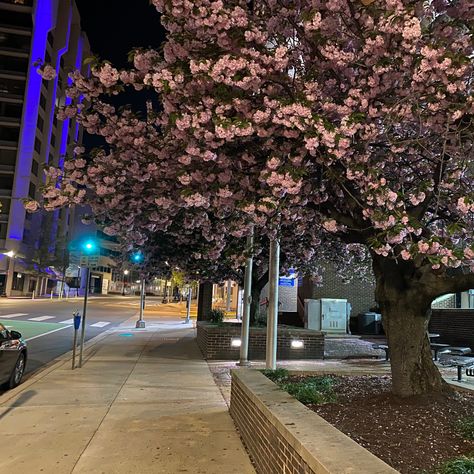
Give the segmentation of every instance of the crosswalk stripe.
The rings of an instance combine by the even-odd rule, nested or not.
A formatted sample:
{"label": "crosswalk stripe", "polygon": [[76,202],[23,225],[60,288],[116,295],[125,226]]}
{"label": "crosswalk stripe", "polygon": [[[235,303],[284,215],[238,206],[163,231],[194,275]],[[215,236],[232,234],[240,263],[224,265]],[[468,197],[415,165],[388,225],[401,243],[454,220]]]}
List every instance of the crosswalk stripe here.
{"label": "crosswalk stripe", "polygon": [[92,324],[91,323],[91,327],[97,327],[101,328],[106,326],[110,324],[110,322],[105,322],[101,321],[96,323]]}
{"label": "crosswalk stripe", "polygon": [[0,319],[6,319],[13,318],[21,316],[25,316],[29,314],[25,313],[11,313],[13,314],[0,315]]}
{"label": "crosswalk stripe", "polygon": [[58,322],[61,324],[73,324],[74,322],[74,320],[73,319],[70,319],[62,321]]}
{"label": "crosswalk stripe", "polygon": [[35,321],[39,322],[55,318],[55,316],[49,316],[45,315],[43,316],[31,318],[29,318],[27,319],[31,321]]}

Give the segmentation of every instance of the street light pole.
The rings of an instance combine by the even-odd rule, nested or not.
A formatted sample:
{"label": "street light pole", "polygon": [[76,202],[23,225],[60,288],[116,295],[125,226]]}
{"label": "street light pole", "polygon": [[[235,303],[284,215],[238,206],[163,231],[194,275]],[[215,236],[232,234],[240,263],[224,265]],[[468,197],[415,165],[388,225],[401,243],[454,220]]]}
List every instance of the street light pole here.
{"label": "street light pole", "polygon": [[136,328],[145,328],[145,322],[143,318],[143,313],[145,301],[145,280],[143,277],[141,281],[140,302],[139,320],[136,323]]}
{"label": "street light pole", "polygon": [[245,267],[244,286],[244,297],[243,295],[244,302],[242,319],[241,334],[240,359],[238,365],[244,366],[249,365],[248,357],[249,335],[250,311],[251,303],[252,299],[251,294],[253,263],[253,243],[254,239],[253,232],[254,232],[252,227],[251,233],[247,238],[247,250],[248,254]]}
{"label": "street light pole", "polygon": [[123,273],[123,281],[122,296],[125,296],[125,284],[126,276],[129,274],[129,270],[124,270]]}
{"label": "street light pole", "polygon": [[188,289],[187,299],[186,310],[186,315],[185,324],[189,324],[190,322],[190,315],[192,296],[192,289],[191,284]]}
{"label": "street light pole", "polygon": [[9,256],[7,271],[7,277],[5,287],[5,293],[6,297],[10,297],[11,295],[13,283],[14,269],[14,260],[15,254],[13,250],[4,253],[8,258]]}
{"label": "street light pole", "polygon": [[267,320],[266,356],[266,369],[276,370],[277,335],[278,315],[278,294],[279,272],[280,244],[278,239],[274,238],[270,242],[269,269],[269,300]]}

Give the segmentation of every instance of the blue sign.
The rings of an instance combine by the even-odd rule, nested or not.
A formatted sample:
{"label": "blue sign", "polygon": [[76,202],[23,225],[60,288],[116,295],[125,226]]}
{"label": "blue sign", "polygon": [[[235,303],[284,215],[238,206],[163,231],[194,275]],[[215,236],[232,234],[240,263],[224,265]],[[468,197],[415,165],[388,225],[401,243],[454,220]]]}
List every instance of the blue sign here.
{"label": "blue sign", "polygon": [[287,277],[282,277],[284,278],[279,278],[279,286],[290,287],[294,287],[296,279],[295,278]]}

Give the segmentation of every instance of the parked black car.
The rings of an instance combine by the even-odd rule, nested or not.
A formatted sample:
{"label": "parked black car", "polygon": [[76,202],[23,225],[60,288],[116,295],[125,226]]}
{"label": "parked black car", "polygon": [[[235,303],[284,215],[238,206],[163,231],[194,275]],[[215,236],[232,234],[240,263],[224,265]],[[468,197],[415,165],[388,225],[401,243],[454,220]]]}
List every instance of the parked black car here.
{"label": "parked black car", "polygon": [[6,384],[8,388],[15,388],[21,381],[25,370],[27,358],[27,346],[20,333],[13,330],[8,330],[0,323],[0,384]]}

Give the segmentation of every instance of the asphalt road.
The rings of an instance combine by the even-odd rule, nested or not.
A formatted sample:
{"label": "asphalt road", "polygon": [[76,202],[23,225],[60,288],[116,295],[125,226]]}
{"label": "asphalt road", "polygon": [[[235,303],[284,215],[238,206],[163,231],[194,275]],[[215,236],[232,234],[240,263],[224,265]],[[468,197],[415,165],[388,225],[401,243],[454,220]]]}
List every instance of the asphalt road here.
{"label": "asphalt road", "polygon": [[[77,310],[82,316],[83,298],[63,300],[38,299],[34,300],[24,299],[9,299],[1,298],[0,303],[0,322],[10,329],[18,330],[27,341],[29,353],[26,374],[34,372],[46,364],[72,349],[73,334],[72,313]],[[86,322],[86,341],[109,329],[117,326],[126,320],[138,315],[139,301],[138,297],[109,296],[111,297],[89,297]]]}

